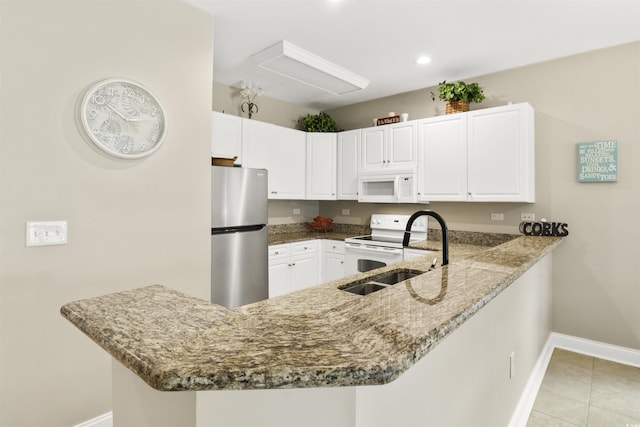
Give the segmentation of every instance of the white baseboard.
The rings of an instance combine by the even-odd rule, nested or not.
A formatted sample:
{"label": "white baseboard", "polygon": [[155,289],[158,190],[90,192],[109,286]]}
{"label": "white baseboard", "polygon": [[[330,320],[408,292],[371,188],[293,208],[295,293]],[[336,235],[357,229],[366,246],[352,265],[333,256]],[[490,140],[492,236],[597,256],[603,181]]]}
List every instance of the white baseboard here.
{"label": "white baseboard", "polygon": [[113,412],[109,412],[89,420],[76,425],[75,427],[113,427]]}
{"label": "white baseboard", "polygon": [[552,332],[549,336],[530,376],[516,408],[510,420],[509,427],[521,427],[526,425],[552,354],[554,349],[558,348],[598,358],[636,367],[640,367],[640,350],[637,350],[572,336]]}
{"label": "white baseboard", "polygon": [[[558,348],[631,366],[640,367],[640,350],[637,350],[557,333],[551,332],[536,363],[509,423],[509,427],[520,427],[525,426],[535,401],[539,389],[554,349]],[[109,412],[75,426],[73,427],[113,427],[113,413]]]}
{"label": "white baseboard", "polygon": [[640,350],[633,349],[600,342],[577,337],[570,336],[557,333],[552,333],[549,337],[554,348],[559,348],[594,357],[619,363],[636,367],[640,367]]}

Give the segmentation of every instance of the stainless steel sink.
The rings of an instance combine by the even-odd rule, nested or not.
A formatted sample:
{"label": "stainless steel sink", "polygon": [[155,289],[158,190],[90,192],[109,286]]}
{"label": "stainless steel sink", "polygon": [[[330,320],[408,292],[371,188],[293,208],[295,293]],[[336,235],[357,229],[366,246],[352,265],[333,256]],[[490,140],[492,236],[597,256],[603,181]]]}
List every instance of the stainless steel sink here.
{"label": "stainless steel sink", "polygon": [[404,269],[399,269],[388,272],[382,273],[358,280],[339,287],[342,290],[360,295],[366,295],[393,285],[424,273],[423,271]]}

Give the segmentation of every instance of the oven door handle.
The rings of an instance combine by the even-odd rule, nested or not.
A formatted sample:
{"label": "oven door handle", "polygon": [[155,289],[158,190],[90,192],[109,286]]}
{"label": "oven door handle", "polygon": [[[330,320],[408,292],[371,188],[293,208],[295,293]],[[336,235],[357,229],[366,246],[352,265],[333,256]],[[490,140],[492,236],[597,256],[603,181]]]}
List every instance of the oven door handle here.
{"label": "oven door handle", "polygon": [[364,252],[378,253],[382,252],[388,254],[403,254],[403,248],[397,248],[385,247],[369,245],[346,243],[346,247],[350,250]]}

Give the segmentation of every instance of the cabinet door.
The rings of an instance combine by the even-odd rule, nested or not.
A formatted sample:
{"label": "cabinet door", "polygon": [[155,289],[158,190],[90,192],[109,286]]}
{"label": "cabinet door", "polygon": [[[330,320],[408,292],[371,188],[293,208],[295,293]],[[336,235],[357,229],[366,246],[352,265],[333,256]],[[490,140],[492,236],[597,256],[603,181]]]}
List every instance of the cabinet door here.
{"label": "cabinet door", "polygon": [[345,257],[344,254],[335,253],[327,252],[325,256],[325,262],[324,281],[329,281],[341,279],[345,276],[344,269],[344,261]]}
{"label": "cabinet door", "polygon": [[271,181],[272,170],[275,166],[275,152],[277,145],[278,134],[277,133],[278,127],[274,125],[253,120],[242,120],[242,150],[243,166],[250,168],[264,168],[269,170],[269,190],[271,190],[272,180]]}
{"label": "cabinet door", "polygon": [[516,104],[501,107],[475,111],[468,113],[468,187],[471,200],[478,201],[535,202],[534,145],[534,114],[530,104]]}
{"label": "cabinet door", "polygon": [[336,182],[337,178],[336,169],[337,160],[336,156],[337,142],[335,133],[306,133],[306,155],[307,159],[306,168],[306,199],[311,200],[336,200]]}
{"label": "cabinet door", "polygon": [[269,198],[276,199],[305,199],[306,161],[306,136],[305,132],[287,128],[277,127],[277,142],[275,152],[275,164],[273,172],[270,170],[269,182],[273,182],[273,186],[270,186]]}
{"label": "cabinet door", "polygon": [[386,161],[389,168],[398,169],[404,169],[416,167],[417,126],[417,121],[404,122],[388,126],[388,135]]}
{"label": "cabinet door", "polygon": [[381,126],[362,129],[361,136],[361,162],[360,171],[372,171],[381,170],[386,164],[386,150],[385,145],[386,135],[386,126]]}
{"label": "cabinet door", "polygon": [[291,244],[292,262],[292,267],[291,290],[295,291],[307,288],[318,284],[318,241],[314,240],[309,240]]}
{"label": "cabinet door", "polygon": [[294,257],[292,260],[292,266],[291,289],[293,291],[304,289],[318,284],[317,272],[318,270],[317,253],[313,253],[312,255],[308,256]]}
{"label": "cabinet door", "polygon": [[282,244],[280,245],[271,245],[268,249],[268,258],[269,267],[268,271],[269,287],[269,298],[290,293],[291,273],[291,248],[290,244]]}
{"label": "cabinet door", "polygon": [[237,156],[236,164],[242,164],[242,155],[241,151],[242,143],[242,118],[235,116],[212,111],[212,157],[217,157],[232,158]]}
{"label": "cabinet door", "polygon": [[467,201],[467,116],[463,114],[453,114],[451,115],[421,120],[419,124],[418,155],[418,201]]}
{"label": "cabinet door", "polygon": [[342,132],[338,134],[337,149],[337,198],[347,200],[357,200],[358,196],[358,184],[357,180],[358,176],[360,141],[361,130],[355,130]]}
{"label": "cabinet door", "polygon": [[288,259],[279,259],[279,260],[269,262],[269,299],[277,296],[284,295],[290,292],[291,273],[292,269],[291,265]]}

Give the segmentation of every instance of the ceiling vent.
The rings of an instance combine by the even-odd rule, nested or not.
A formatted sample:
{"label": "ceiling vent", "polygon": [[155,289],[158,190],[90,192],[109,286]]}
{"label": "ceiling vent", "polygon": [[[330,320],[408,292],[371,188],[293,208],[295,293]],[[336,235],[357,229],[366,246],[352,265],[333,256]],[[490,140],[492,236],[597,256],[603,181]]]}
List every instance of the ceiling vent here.
{"label": "ceiling vent", "polygon": [[337,95],[341,95],[366,88],[370,81],[339,66],[283,40],[251,56],[251,60],[255,62],[261,67],[305,84]]}

